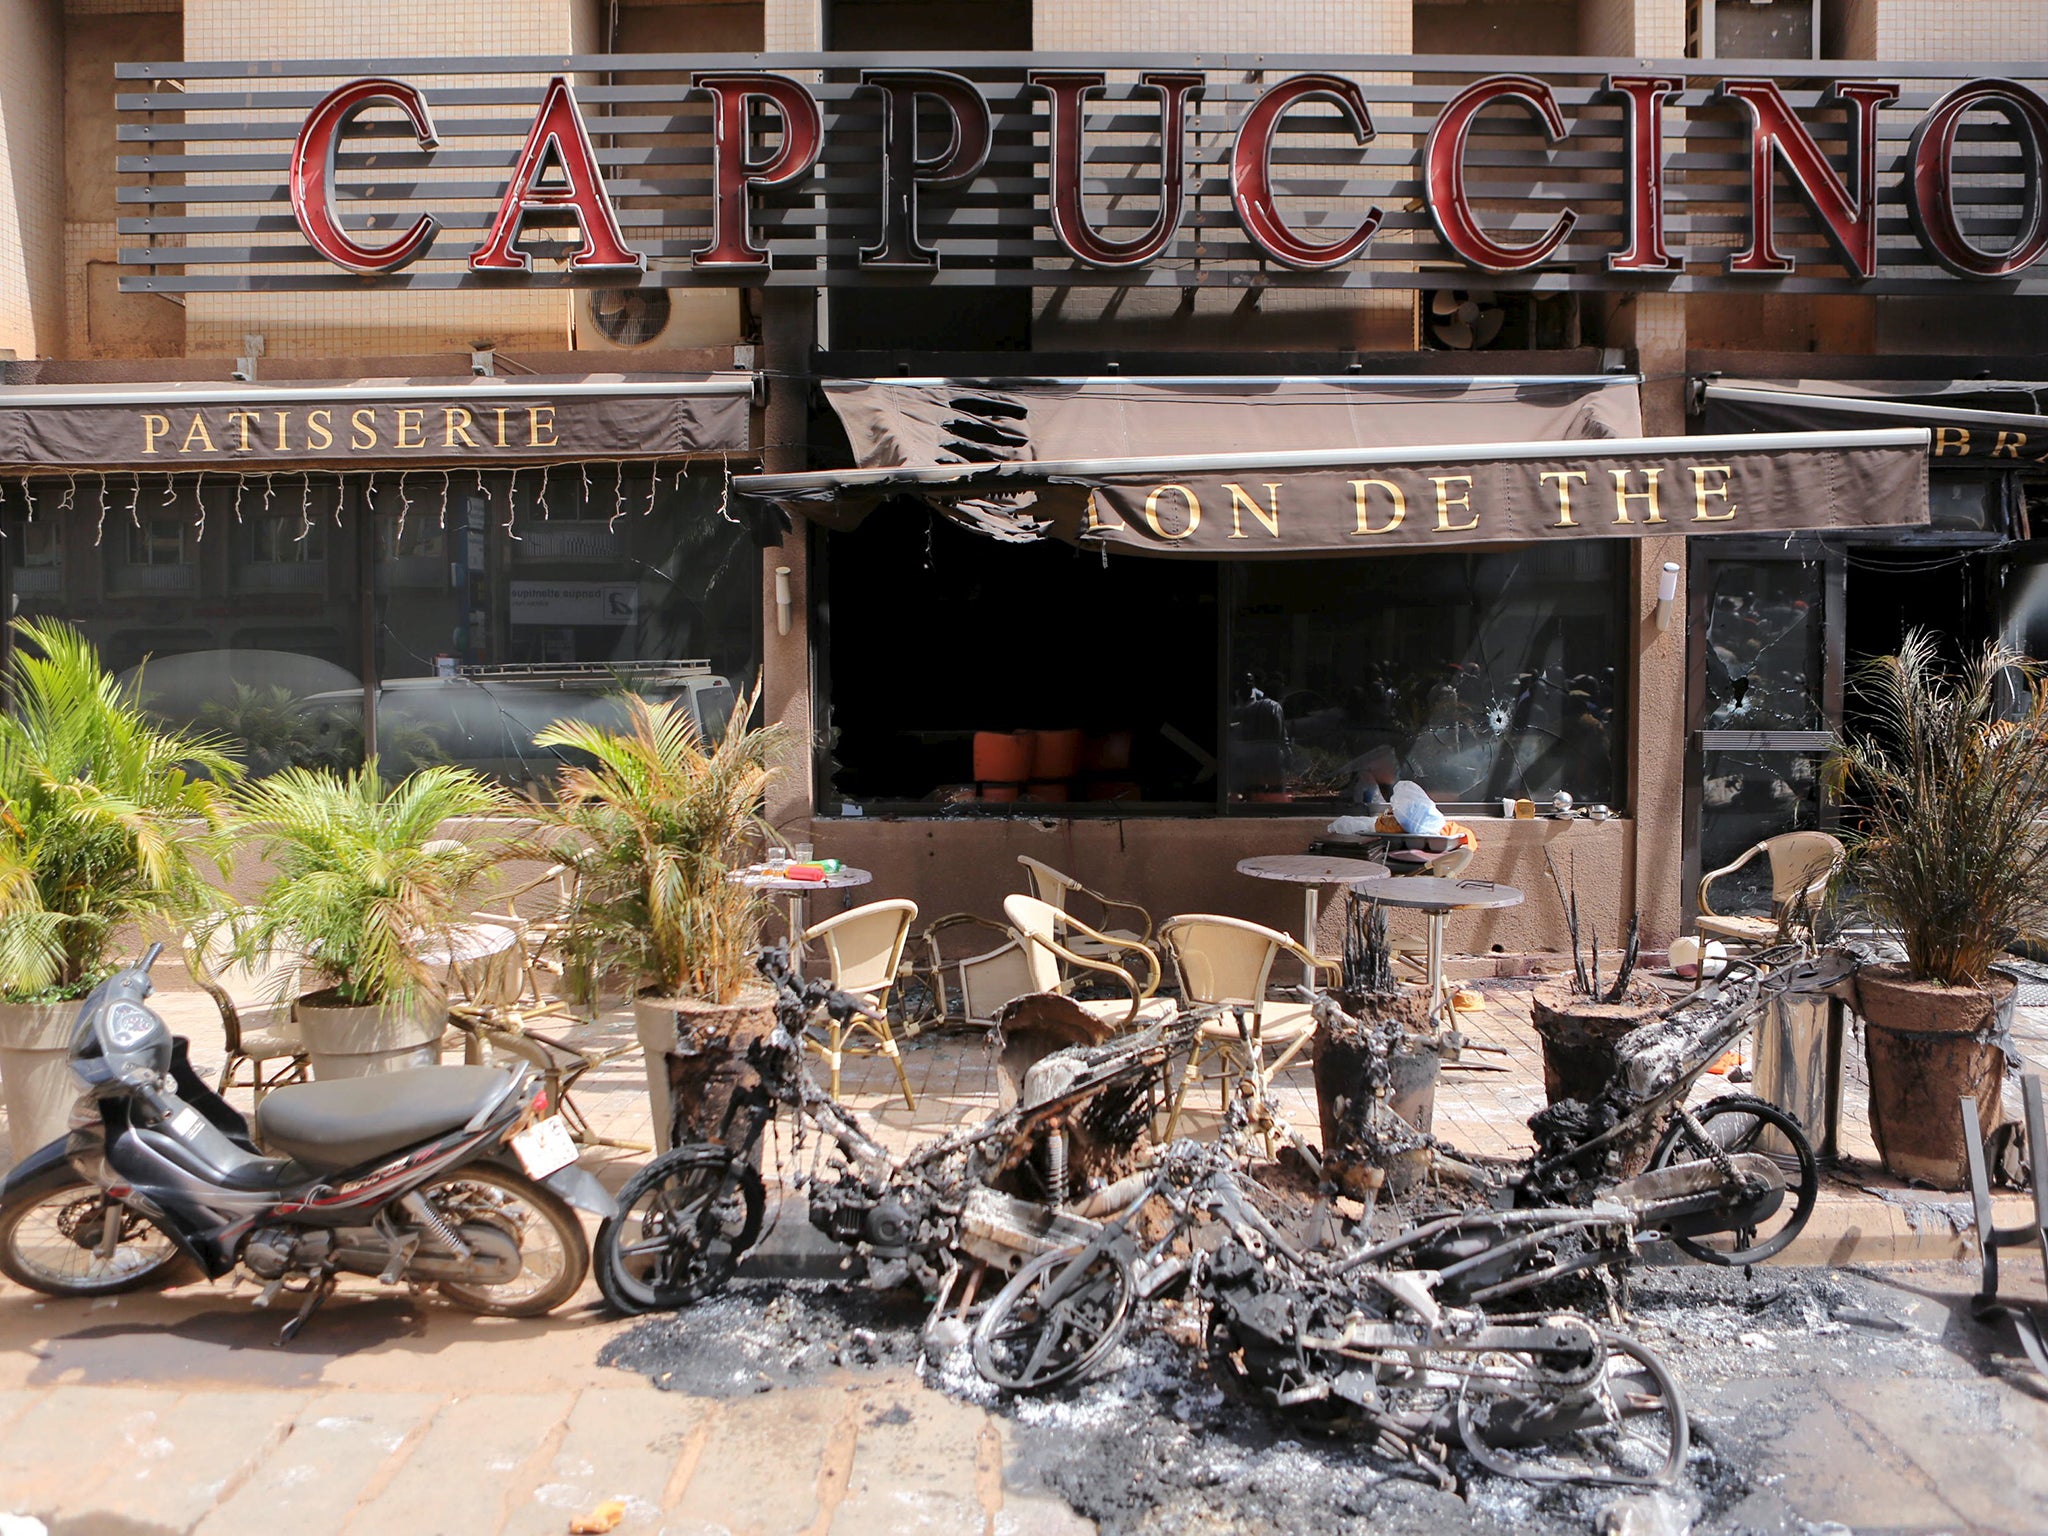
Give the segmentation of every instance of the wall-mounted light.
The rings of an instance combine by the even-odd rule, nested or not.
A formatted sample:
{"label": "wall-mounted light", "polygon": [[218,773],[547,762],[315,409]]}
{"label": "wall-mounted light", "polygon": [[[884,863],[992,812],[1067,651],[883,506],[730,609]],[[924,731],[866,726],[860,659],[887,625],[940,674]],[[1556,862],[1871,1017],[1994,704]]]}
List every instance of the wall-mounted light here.
{"label": "wall-mounted light", "polygon": [[776,623],[778,635],[786,637],[790,633],[793,619],[793,599],[790,577],[792,568],[778,565],[775,569],[775,589]]}
{"label": "wall-mounted light", "polygon": [[1662,567],[1658,586],[1654,625],[1661,631],[1668,627],[1677,593],[1681,569],[1678,563],[1666,560]]}

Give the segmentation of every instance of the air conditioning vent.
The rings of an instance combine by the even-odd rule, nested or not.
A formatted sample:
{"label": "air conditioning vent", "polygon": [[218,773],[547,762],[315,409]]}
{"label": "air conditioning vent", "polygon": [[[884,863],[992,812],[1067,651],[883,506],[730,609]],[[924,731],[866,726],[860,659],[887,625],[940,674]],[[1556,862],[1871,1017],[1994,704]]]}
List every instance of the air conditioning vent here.
{"label": "air conditioning vent", "polygon": [[616,346],[635,347],[647,344],[658,338],[667,327],[671,314],[670,296],[664,288],[606,288],[592,290],[587,299],[588,312],[593,326],[605,340]]}
{"label": "air conditioning vent", "polygon": [[1478,286],[1447,286],[1418,293],[1415,343],[1420,350],[1489,351],[1567,349],[1580,344],[1579,310],[1576,294],[1497,291]]}

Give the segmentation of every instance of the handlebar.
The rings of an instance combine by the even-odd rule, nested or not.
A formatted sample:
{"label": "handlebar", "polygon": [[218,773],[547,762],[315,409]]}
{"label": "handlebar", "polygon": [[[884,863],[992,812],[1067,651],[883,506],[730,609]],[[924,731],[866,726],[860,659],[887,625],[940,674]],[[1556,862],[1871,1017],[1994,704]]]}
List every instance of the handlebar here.
{"label": "handlebar", "polygon": [[138,968],[146,974],[151,970],[165,947],[162,941],[152,942],[138,963]]}

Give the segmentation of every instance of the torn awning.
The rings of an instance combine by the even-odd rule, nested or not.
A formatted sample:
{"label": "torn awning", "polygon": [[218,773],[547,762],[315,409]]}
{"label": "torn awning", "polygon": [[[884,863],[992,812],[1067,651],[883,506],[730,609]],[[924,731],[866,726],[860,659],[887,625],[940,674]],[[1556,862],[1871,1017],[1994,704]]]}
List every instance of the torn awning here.
{"label": "torn awning", "polygon": [[1929,459],[1939,468],[2022,469],[2048,462],[2048,384],[2013,381],[1876,381],[1711,379],[1701,390],[1705,430],[1715,433],[1869,429],[1885,427],[1919,427],[1929,430]]}
{"label": "torn awning", "polygon": [[1192,454],[1143,458],[914,465],[821,473],[737,477],[734,489],[795,509],[843,498],[903,494],[976,507],[969,524],[1010,539],[1057,538],[1083,547],[1221,558],[1293,557],[1597,537],[1838,530],[1925,525],[1928,518],[1926,429],[1606,439]]}
{"label": "torn awning", "polygon": [[180,382],[0,387],[0,472],[233,472],[242,470],[514,467],[577,460],[647,460],[748,453],[752,375],[734,372],[699,375],[502,376],[459,379],[364,379],[333,383]]}
{"label": "torn awning", "polygon": [[[1246,447],[1279,453],[1349,447],[1365,452],[1422,442],[1443,444],[1631,438],[1642,434],[1637,374],[1466,377],[1276,376],[831,380],[821,388],[846,431],[856,465],[862,469],[1036,461],[1146,460]],[[1085,497],[1042,484],[980,499],[970,493],[929,498],[946,514],[990,536],[1014,540],[1040,537],[1042,524],[1077,511]],[[866,489],[845,481],[840,490],[803,496],[784,505],[830,527],[852,527],[888,494],[924,494],[918,487]]]}

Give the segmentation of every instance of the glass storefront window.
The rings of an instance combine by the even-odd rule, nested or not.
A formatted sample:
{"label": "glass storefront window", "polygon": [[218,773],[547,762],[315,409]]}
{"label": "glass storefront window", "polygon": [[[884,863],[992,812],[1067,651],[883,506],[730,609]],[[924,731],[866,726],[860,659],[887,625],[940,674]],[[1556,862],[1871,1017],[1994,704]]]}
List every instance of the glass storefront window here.
{"label": "glass storefront window", "polygon": [[1706,601],[1704,730],[1819,730],[1828,728],[1822,688],[1824,675],[1823,566],[1819,561],[1765,560],[1715,560]]}
{"label": "glass storefront window", "polygon": [[1361,807],[1394,778],[1414,779],[1441,804],[1492,808],[1509,795],[1546,801],[1561,788],[1583,803],[1618,800],[1626,710],[1618,664],[1624,655],[1624,562],[1617,542],[1504,552],[1424,554],[1349,560],[1247,562],[1230,567],[1225,760],[1226,794],[1233,809],[1292,803]]}
{"label": "glass storefront window", "polygon": [[559,755],[534,748],[533,736],[554,719],[572,717],[616,723],[623,691],[688,700],[714,729],[730,706],[732,688],[750,686],[757,666],[758,556],[743,527],[720,516],[716,473],[573,465],[516,475],[463,475],[423,496],[414,479],[407,499],[393,477],[379,477],[373,491],[376,543],[374,640],[378,680],[378,754],[394,775],[436,762],[460,763],[521,787],[550,779]]}
{"label": "glass storefront window", "polygon": [[7,583],[13,613],[60,617],[77,625],[99,646],[104,660],[165,723],[219,732],[236,745],[250,773],[261,775],[292,765],[346,768],[361,761],[359,628],[352,543],[331,527],[342,491],[333,476],[178,479],[170,483],[116,476],[35,481],[8,502]]}
{"label": "glass storefront window", "polygon": [[[533,734],[560,716],[616,720],[621,690],[684,698],[716,730],[757,671],[758,555],[744,527],[719,515],[719,475],[664,466],[657,484],[642,467],[568,465],[513,474],[211,477],[171,483],[120,476],[41,480],[7,492],[6,583],[11,612],[57,616],[78,625],[100,648],[107,664],[166,722],[225,734],[257,776],[294,764],[342,770],[363,761],[366,657],[380,679],[375,724],[380,757],[393,778],[432,763],[462,763],[524,787],[550,778],[556,759],[533,748]],[[371,519],[373,602],[366,616],[360,555],[364,516]]]}

